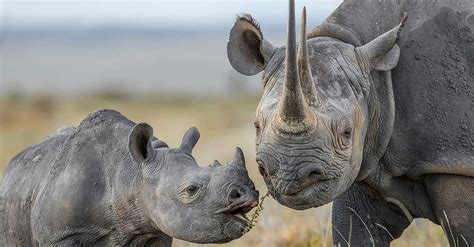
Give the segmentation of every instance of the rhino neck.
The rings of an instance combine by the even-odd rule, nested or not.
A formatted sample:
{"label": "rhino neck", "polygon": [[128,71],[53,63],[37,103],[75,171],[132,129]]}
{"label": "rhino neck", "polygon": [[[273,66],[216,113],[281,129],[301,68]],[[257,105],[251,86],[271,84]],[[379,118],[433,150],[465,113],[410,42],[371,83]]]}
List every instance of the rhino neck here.
{"label": "rhino neck", "polygon": [[145,200],[142,195],[144,188],[144,179],[142,169],[142,165],[134,162],[128,153],[127,141],[123,141],[123,143],[116,143],[117,153],[125,154],[114,158],[119,162],[114,163],[113,173],[110,188],[111,202],[110,209],[112,213],[114,228],[114,239],[119,246],[126,245],[139,246],[144,245],[148,241],[168,238],[154,223],[147,210]]}
{"label": "rhino neck", "polygon": [[115,221],[115,229],[117,233],[117,244],[122,245],[131,245],[144,244],[151,240],[165,239],[170,237],[161,232],[151,219],[146,209],[145,211],[146,206],[140,194],[142,190],[141,182],[143,179],[139,173],[135,176],[129,178],[132,178],[127,182],[123,182],[119,185],[116,186],[116,190],[113,197],[112,209]]}
{"label": "rhino neck", "polygon": [[360,181],[365,179],[371,175],[376,175],[379,169],[377,169],[382,158],[386,151],[393,132],[395,117],[395,104],[390,71],[384,72],[379,72],[375,71],[370,74],[371,78],[370,93],[367,100],[368,114],[368,125],[364,144],[364,148],[361,168],[356,181]]}

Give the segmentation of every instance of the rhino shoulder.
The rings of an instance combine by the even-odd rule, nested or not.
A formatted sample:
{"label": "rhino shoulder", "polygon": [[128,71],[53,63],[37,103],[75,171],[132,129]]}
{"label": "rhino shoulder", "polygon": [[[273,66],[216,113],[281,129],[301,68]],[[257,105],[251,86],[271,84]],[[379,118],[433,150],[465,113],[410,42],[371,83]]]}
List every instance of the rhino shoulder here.
{"label": "rhino shoulder", "polygon": [[105,123],[113,121],[113,122],[122,121],[130,121],[124,116],[119,112],[114,110],[108,109],[101,109],[89,114],[80,124],[79,127],[83,129],[86,128],[104,124]]}

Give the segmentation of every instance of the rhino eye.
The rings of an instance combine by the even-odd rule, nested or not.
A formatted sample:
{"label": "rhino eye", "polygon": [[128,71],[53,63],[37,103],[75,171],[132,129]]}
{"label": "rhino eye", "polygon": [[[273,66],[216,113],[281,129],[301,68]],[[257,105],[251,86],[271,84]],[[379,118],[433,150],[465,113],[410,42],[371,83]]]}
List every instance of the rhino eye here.
{"label": "rhino eye", "polygon": [[343,133],[344,137],[349,138],[347,139],[351,138],[352,132],[352,128],[348,127],[350,128],[346,128]]}
{"label": "rhino eye", "polygon": [[259,135],[260,133],[261,128],[259,122],[255,121],[254,124],[256,130],[256,134]]}
{"label": "rhino eye", "polygon": [[187,187],[186,190],[189,195],[193,195],[196,194],[199,188],[198,187],[194,185],[191,185]]}
{"label": "rhino eye", "polygon": [[258,131],[260,128],[260,126],[258,122],[256,121],[254,122],[254,126]]}

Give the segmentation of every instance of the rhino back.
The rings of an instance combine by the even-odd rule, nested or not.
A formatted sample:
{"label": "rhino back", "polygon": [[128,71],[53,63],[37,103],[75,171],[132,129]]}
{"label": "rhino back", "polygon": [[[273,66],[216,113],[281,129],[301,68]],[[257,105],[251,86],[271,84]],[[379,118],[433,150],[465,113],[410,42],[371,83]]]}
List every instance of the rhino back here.
{"label": "rhino back", "polygon": [[74,235],[77,240],[86,245],[95,244],[101,241],[108,241],[109,234],[114,231],[114,214],[113,205],[115,192],[126,186],[134,176],[128,151],[128,135],[135,124],[119,113],[111,110],[102,110],[90,114],[79,126],[65,145],[62,153],[53,166],[45,183],[36,200],[32,210],[32,225],[34,238],[45,244],[53,244],[66,237]]}
{"label": "rhino back", "polygon": [[5,240],[9,243],[14,243],[18,246],[29,246],[33,245],[30,226],[31,207],[35,199],[41,184],[54,163],[56,158],[60,152],[61,148],[68,139],[74,130],[71,126],[70,128],[64,128],[44,140],[40,143],[30,147],[21,152],[10,161],[4,173],[3,180],[0,189],[0,229],[1,235],[0,244],[5,247]]}
{"label": "rhino back", "polygon": [[[73,236],[84,244],[96,244],[101,241],[107,241],[107,237],[114,229],[113,218],[113,196],[115,191],[127,186],[134,176],[128,151],[128,135],[135,124],[119,113],[111,110],[101,110],[91,114],[76,128],[69,131],[66,135],[53,137],[38,145],[25,150],[13,159],[7,170],[2,188],[5,202],[5,217],[10,217],[6,224],[6,231],[16,231],[16,234],[6,234],[8,238],[15,236],[16,241],[22,241],[26,239],[47,245],[56,244],[62,239]],[[36,168],[32,169],[28,162],[33,159],[35,153],[41,150],[48,153],[48,159],[38,160]],[[24,215],[26,219],[18,220],[18,215]],[[14,243],[9,239],[7,243]]]}

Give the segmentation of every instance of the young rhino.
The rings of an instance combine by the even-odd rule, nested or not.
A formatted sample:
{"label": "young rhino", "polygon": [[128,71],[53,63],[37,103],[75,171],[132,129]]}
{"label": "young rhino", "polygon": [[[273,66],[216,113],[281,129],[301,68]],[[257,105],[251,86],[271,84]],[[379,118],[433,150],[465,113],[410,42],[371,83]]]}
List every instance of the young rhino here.
{"label": "young rhino", "polygon": [[170,148],[162,141],[155,138],[151,127],[145,123],[135,124],[116,111],[102,110],[91,114],[76,128],[72,127],[59,131],[39,144],[30,147],[14,157],[6,169],[0,191],[0,246],[88,246],[92,245],[107,246],[127,245],[138,246],[170,246],[173,238],[199,243],[224,243],[240,237],[246,232],[246,221],[242,216],[258,204],[258,194],[246,170],[242,151],[237,147],[234,158],[228,165],[222,166],[216,161],[209,167],[199,167],[190,153],[200,137],[197,128],[190,128],[184,136],[180,148]]}

